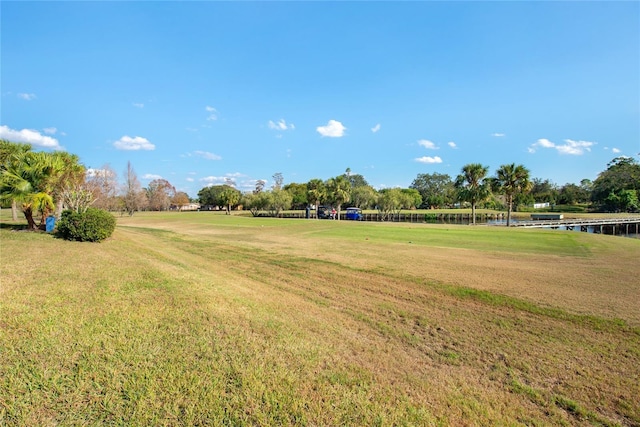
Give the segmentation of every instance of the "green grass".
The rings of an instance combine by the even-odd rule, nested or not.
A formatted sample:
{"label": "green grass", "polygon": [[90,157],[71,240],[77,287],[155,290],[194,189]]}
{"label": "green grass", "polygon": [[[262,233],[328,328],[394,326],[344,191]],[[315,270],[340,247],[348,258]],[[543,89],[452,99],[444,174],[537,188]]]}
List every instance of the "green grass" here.
{"label": "green grass", "polygon": [[[121,218],[113,238],[99,244],[67,242],[47,234],[16,231],[5,225],[0,230],[0,425],[598,425],[639,425],[640,421],[639,393],[640,340],[634,315],[638,300],[616,316],[602,315],[614,294],[601,297],[570,268],[562,278],[566,284],[580,285],[586,309],[576,310],[561,301],[518,297],[514,291],[487,291],[466,285],[434,278],[415,261],[434,251],[469,254],[469,260],[486,257],[486,263],[515,262],[532,269],[558,259],[586,270],[594,284],[612,280],[608,271],[600,268],[602,258],[614,269],[636,269],[631,252],[639,250],[638,241],[618,237],[487,228],[242,218],[206,213],[163,213]],[[621,280],[608,293],[633,290],[633,282]],[[538,285],[542,295],[547,285]]]}

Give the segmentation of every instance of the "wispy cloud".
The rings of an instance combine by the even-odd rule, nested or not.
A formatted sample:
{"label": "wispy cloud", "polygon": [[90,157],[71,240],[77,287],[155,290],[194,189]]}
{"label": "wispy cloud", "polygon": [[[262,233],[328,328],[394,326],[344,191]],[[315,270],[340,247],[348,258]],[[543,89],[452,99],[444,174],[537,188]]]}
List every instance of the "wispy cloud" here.
{"label": "wispy cloud", "polygon": [[218,112],[216,109],[216,108],[210,106],[206,106],[205,109],[209,114],[207,118],[208,121],[216,121],[218,118]]}
{"label": "wispy cloud", "polygon": [[117,175],[115,171],[108,169],[96,169],[90,168],[86,170],[85,175],[88,177],[94,177],[113,178],[117,178]]}
{"label": "wispy cloud", "polygon": [[201,178],[198,180],[200,181],[207,184],[207,186],[217,185],[226,183],[225,182],[225,177],[209,176]]}
{"label": "wispy cloud", "polygon": [[612,152],[617,154],[618,153],[622,152],[621,151],[620,149],[614,147],[614,148],[611,149]]}
{"label": "wispy cloud", "polygon": [[451,141],[447,143],[448,146],[454,149],[457,149],[457,146],[455,142]]}
{"label": "wispy cloud", "polygon": [[238,178],[245,177],[245,175],[241,173],[235,172],[237,173],[228,173],[223,176],[210,176],[204,177],[199,179],[200,182],[204,182],[207,186],[218,185],[226,184],[230,182],[234,182]]}
{"label": "wispy cloud", "polygon": [[43,129],[44,133],[51,135],[55,134],[57,132],[57,128],[53,127],[48,127]]}
{"label": "wispy cloud", "polygon": [[507,136],[503,133],[492,133],[491,136],[496,137],[502,137]]}
{"label": "wispy cloud", "polygon": [[220,160],[223,158],[222,157],[213,153],[197,150],[199,151],[194,151],[194,154],[205,159],[210,160]]}
{"label": "wispy cloud", "polygon": [[379,122],[378,124],[376,124],[372,129],[371,127],[371,131],[374,133],[377,133],[381,128],[381,126]]}
{"label": "wispy cloud", "polygon": [[155,145],[145,138],[137,136],[133,138],[125,135],[118,140],[113,144],[115,148],[119,150],[132,151],[145,150],[149,151],[155,149]]}
{"label": "wispy cloud", "polygon": [[146,174],[142,176],[142,179],[149,180],[162,179],[164,178],[160,175],[154,174]]}
{"label": "wispy cloud", "polygon": [[28,101],[30,101],[37,98],[37,97],[35,94],[31,93],[18,93],[17,96],[21,99]]}
{"label": "wispy cloud", "polygon": [[142,103],[134,103],[136,102],[132,103],[133,106],[137,108],[141,108],[140,109],[144,108],[144,104]]}
{"label": "wispy cloud", "polygon": [[292,124],[287,124],[285,120],[283,119],[282,119],[277,122],[271,121],[271,119],[268,123],[268,127],[271,129],[280,131],[293,130],[295,129],[295,125],[291,123]]}
{"label": "wispy cloud", "polygon": [[424,156],[415,159],[416,162],[428,164],[435,164],[442,163],[442,159],[440,157],[436,156],[434,157]]}
{"label": "wispy cloud", "polygon": [[0,139],[8,140],[14,142],[26,143],[35,146],[57,150],[64,150],[64,148],[60,145],[58,140],[52,137],[44,135],[35,130],[27,129],[18,130],[10,129],[7,125],[2,125],[0,128]]}
{"label": "wispy cloud", "polygon": [[324,137],[340,137],[344,136],[344,133],[347,128],[340,122],[335,120],[329,120],[328,124],[324,126],[318,126],[315,130]]}
{"label": "wispy cloud", "polygon": [[560,154],[581,155],[587,152],[591,151],[591,147],[596,144],[595,142],[585,141],[577,141],[569,139],[565,139],[563,144],[557,144],[547,139],[543,138],[538,140],[528,148],[529,153],[535,153],[538,148],[549,148],[556,149]]}
{"label": "wispy cloud", "polygon": [[435,143],[429,140],[423,139],[419,140],[418,141],[418,145],[428,149],[437,149],[440,147],[437,147]]}

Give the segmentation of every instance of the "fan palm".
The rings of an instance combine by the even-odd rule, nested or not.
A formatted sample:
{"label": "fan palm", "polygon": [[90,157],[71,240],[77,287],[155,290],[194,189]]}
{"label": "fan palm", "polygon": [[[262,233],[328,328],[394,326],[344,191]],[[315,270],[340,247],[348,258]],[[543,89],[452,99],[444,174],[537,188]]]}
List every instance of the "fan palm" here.
{"label": "fan palm", "polygon": [[507,226],[511,224],[511,218],[513,207],[513,200],[516,195],[527,193],[531,188],[532,184],[529,178],[529,171],[522,165],[516,165],[512,163],[503,165],[496,171],[496,176],[491,181],[492,189],[497,193],[505,195],[508,207]]}
{"label": "fan palm", "polygon": [[464,201],[470,202],[472,207],[472,224],[476,224],[476,204],[487,199],[490,193],[489,183],[485,179],[489,168],[478,163],[474,163],[463,166],[461,174],[456,177],[455,186],[458,190],[459,198]]}

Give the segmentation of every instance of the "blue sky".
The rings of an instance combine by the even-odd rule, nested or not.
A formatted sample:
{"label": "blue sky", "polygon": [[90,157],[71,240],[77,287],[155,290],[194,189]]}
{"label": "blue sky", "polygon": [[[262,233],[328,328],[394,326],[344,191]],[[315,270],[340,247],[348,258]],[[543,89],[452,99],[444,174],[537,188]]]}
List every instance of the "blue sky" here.
{"label": "blue sky", "polygon": [[502,164],[516,162],[528,167],[532,176],[561,184],[595,178],[615,156],[640,156],[640,2],[51,2],[1,2],[1,83],[0,138],[33,143],[35,149],[63,149],[78,155],[87,167],[97,169],[108,163],[121,177],[129,160],[143,185],[160,176],[194,198],[202,187],[232,178],[242,190],[252,189],[256,179],[271,181],[273,173],[282,172],[285,183],[337,176],[347,169],[364,176],[373,187],[408,187],[419,173],[445,173],[454,178],[466,163],[477,162],[490,166],[490,175]]}

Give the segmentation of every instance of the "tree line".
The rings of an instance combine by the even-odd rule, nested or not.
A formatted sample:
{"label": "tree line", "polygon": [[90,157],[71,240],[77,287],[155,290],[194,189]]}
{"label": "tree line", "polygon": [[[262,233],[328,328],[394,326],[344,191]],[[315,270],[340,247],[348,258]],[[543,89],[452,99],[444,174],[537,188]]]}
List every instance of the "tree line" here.
{"label": "tree line", "polygon": [[197,200],[204,208],[224,209],[228,213],[241,206],[255,215],[277,216],[284,210],[313,208],[323,205],[332,206],[340,212],[344,207],[356,207],[364,209],[377,209],[384,218],[403,209],[471,208],[474,222],[476,208],[506,209],[509,223],[512,211],[529,207],[536,203],[546,203],[552,207],[558,206],[612,212],[636,212],[640,210],[640,164],[631,157],[615,157],[593,182],[585,179],[578,184],[570,183],[560,186],[546,179],[531,178],[529,170],[523,165],[504,164],[489,176],[489,167],[478,163],[465,164],[456,178],[442,173],[418,174],[408,188],[388,188],[375,190],[361,174],[354,174],[348,167],[343,174],[326,179],[315,178],[305,183],[290,183],[285,185],[282,173],[274,173],[272,186],[267,189],[265,180],[257,180],[253,191],[241,192],[231,179],[222,185],[206,186],[199,191],[197,199],[191,200],[186,193],[178,191],[165,179],[155,179],[143,188],[130,162],[123,174],[124,182],[120,184],[117,173],[106,164],[99,170],[88,169],[81,164],[77,155],[64,152],[35,152],[30,145],[0,140],[0,200],[3,206],[12,205],[13,220],[17,220],[17,211],[21,208],[30,229],[42,227],[47,216],[54,214],[59,217],[64,208],[79,211],[89,206],[133,215],[136,211],[179,209]]}
{"label": "tree line", "polygon": [[51,152],[33,151],[31,145],[0,140],[0,202],[3,207],[11,206],[13,221],[17,221],[18,210],[22,210],[29,230],[44,228],[46,217],[53,215],[60,219],[63,209],[84,213],[89,206],[105,210],[125,212],[131,214],[142,209],[166,210],[173,206],[179,208],[191,203],[186,193],[177,191],[169,182],[163,179],[154,179],[146,188],[142,188],[133,168],[129,162],[124,175],[124,184],[120,185],[116,173],[107,165],[98,170],[87,169],[80,161],[77,155],[59,151]]}
{"label": "tree line", "polygon": [[547,179],[531,178],[529,170],[524,165],[506,164],[499,167],[493,176],[489,176],[489,167],[474,162],[464,166],[455,178],[442,173],[418,174],[408,188],[390,188],[375,190],[361,174],[352,174],[349,168],[341,175],[324,180],[316,178],[304,183],[292,183],[284,185],[281,172],[273,176],[273,187],[265,189],[266,181],[258,180],[254,191],[242,193],[231,181],[225,184],[204,187],[198,193],[199,202],[206,206],[225,209],[228,213],[239,205],[257,215],[265,214],[275,216],[287,209],[304,209],[310,206],[331,205],[339,211],[344,207],[356,207],[364,209],[377,209],[383,218],[403,209],[427,209],[471,207],[474,222],[476,208],[507,210],[507,224],[514,210],[532,208],[535,203],[545,204],[552,209],[617,212],[640,212],[638,197],[640,193],[640,164],[630,157],[617,157],[608,164],[606,170],[600,173],[595,181],[584,179],[578,184],[568,183],[560,187]]}

